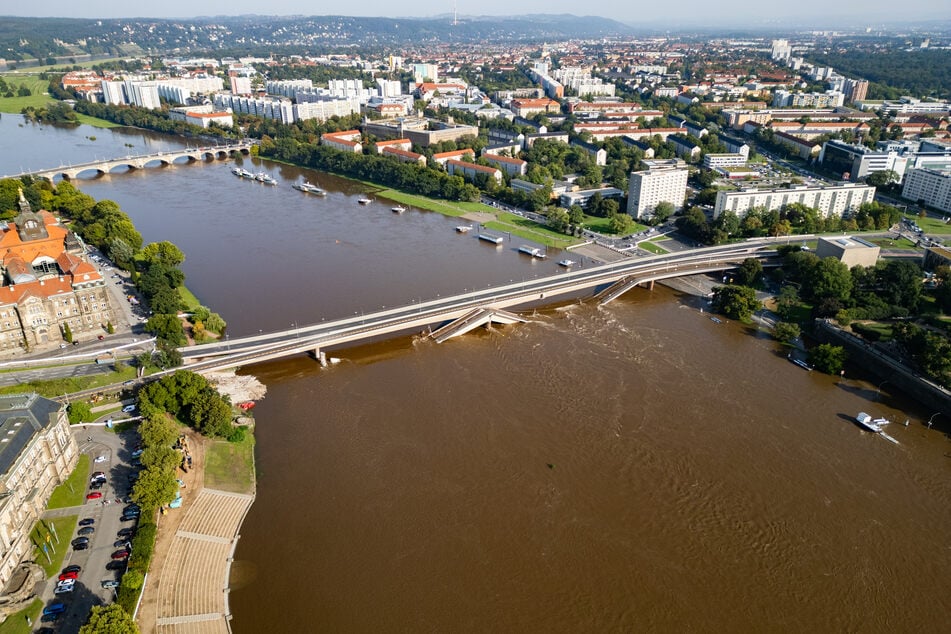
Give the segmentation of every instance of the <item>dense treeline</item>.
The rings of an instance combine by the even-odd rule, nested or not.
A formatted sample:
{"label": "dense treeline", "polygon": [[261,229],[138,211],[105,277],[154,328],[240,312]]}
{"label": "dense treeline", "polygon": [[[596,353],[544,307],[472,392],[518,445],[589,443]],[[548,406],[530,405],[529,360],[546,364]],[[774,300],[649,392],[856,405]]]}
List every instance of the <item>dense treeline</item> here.
{"label": "dense treeline", "polygon": [[164,133],[188,137],[209,136],[223,138],[237,138],[238,134],[235,130],[213,125],[209,129],[176,120],[172,120],[167,112],[163,110],[155,110],[133,106],[121,106],[96,103],[83,100],[77,100],[74,107],[76,112],[126,126],[132,126]]}
{"label": "dense treeline", "polygon": [[944,50],[895,48],[890,50],[842,49],[812,54],[809,60],[820,66],[831,66],[845,75],[863,77],[876,84],[870,85],[868,99],[894,99],[910,93],[915,96],[951,97],[951,52]]}
{"label": "dense treeline", "polygon": [[229,437],[234,429],[231,424],[232,410],[229,399],[219,394],[203,376],[183,370],[178,371],[152,382],[140,389],[137,395],[139,410],[144,417],[165,416],[166,412],[205,436]]}
{"label": "dense treeline", "polygon": [[731,211],[724,212],[711,222],[700,207],[690,207],[676,220],[679,230],[697,241],[714,245],[723,243],[730,239],[744,237],[782,236],[800,233],[806,234],[824,232],[887,229],[899,221],[901,217],[900,210],[892,206],[876,202],[863,204],[856,212],[842,217],[832,216],[823,218],[817,209],[797,203],[791,203],[778,210],[769,210],[759,207],[750,208],[741,219]]}

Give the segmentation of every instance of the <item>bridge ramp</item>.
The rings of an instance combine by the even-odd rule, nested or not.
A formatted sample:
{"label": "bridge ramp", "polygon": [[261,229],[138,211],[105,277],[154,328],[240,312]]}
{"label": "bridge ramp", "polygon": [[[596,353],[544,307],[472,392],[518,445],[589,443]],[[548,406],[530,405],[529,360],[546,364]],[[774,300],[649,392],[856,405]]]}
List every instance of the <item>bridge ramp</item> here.
{"label": "bridge ramp", "polygon": [[477,308],[436,330],[430,335],[437,343],[441,343],[449,339],[466,333],[478,327],[492,323],[510,324],[515,323],[524,323],[528,320],[514,313],[500,309],[486,308]]}

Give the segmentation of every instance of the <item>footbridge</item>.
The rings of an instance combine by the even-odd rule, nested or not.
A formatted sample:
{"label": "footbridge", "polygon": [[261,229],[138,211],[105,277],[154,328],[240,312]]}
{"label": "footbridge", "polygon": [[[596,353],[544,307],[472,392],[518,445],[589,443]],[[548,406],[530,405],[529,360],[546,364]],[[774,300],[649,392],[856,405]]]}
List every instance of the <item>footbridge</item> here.
{"label": "footbridge", "polygon": [[327,348],[382,338],[398,333],[428,331],[437,343],[462,334],[482,325],[526,321],[524,317],[506,310],[535,308],[594,291],[590,297],[602,304],[612,301],[634,287],[668,278],[735,269],[747,258],[757,258],[766,266],[777,264],[776,244],[803,241],[803,235],[786,239],[759,239],[733,245],[695,249],[689,251],[614,262],[459,294],[325,322],[196,346],[179,348],[186,368],[198,372],[242,366],[308,352],[323,362]]}
{"label": "footbridge", "polygon": [[6,176],[0,178],[19,178],[27,175],[52,181],[57,177],[69,180],[76,179],[82,172],[93,171],[100,174],[107,174],[120,167],[130,170],[144,169],[148,167],[159,167],[184,162],[189,163],[227,158],[234,153],[249,154],[254,142],[248,140],[230,144],[158,152],[112,159],[98,160],[72,165],[62,165],[56,168],[29,172]]}

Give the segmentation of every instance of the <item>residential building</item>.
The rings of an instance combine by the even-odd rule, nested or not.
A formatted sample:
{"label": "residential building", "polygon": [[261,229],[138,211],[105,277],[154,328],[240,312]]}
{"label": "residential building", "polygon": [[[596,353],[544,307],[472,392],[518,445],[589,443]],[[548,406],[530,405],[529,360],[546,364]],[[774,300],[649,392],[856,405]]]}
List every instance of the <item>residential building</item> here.
{"label": "residential building", "polygon": [[772,59],[779,62],[788,62],[792,55],[792,48],[787,39],[778,39],[772,41],[771,54]]}
{"label": "residential building", "polygon": [[362,136],[360,130],[348,130],[332,133],[326,133],[321,136],[321,144],[341,151],[356,153],[362,153],[363,147],[361,142]]}
{"label": "residential building", "polygon": [[130,104],[143,108],[156,109],[161,108],[161,103],[156,82],[144,82],[127,80],[125,83],[125,92]]}
{"label": "residential building", "polygon": [[841,92],[835,91],[827,91],[823,93],[811,93],[791,92],[787,90],[777,90],[774,94],[772,106],[780,108],[783,107],[808,107],[823,108],[834,107],[843,105],[845,96]]}
{"label": "residential building", "polygon": [[804,160],[809,160],[818,157],[821,150],[821,146],[811,141],[783,132],[774,132],[774,140],[779,143],[788,147]]}
{"label": "residential building", "polygon": [[[265,83],[265,88],[268,94],[278,96],[286,97],[292,99],[296,99],[298,92],[313,92],[314,88],[312,80],[308,79],[298,79],[294,80],[270,80]],[[237,91],[232,88],[233,93],[239,94],[242,91]]]}
{"label": "residential building", "polygon": [[502,173],[499,169],[453,159],[449,159],[446,163],[447,171],[452,175],[460,175],[464,178],[471,181],[478,175],[483,174],[494,179],[498,183],[502,183]]}
{"label": "residential building", "polygon": [[596,165],[605,166],[606,164],[607,153],[605,149],[591,143],[585,142],[579,139],[572,139],[569,144],[574,147],[577,147],[583,150],[595,161]]}
{"label": "residential building", "polygon": [[445,122],[421,117],[399,117],[392,119],[365,121],[363,127],[365,133],[382,139],[409,138],[415,146],[426,147],[444,141],[458,141],[466,136],[477,137],[479,133],[478,127],[461,124],[457,124],[451,119]]}
{"label": "residential building", "polygon": [[387,147],[407,151],[412,150],[412,142],[408,139],[403,139],[381,140],[375,142],[376,153],[382,153],[383,149]]}
{"label": "residential building", "polygon": [[527,162],[521,159],[487,153],[483,153],[482,156],[485,160],[499,168],[511,176],[524,176],[527,171]]}
{"label": "residential building", "polygon": [[443,152],[444,153],[435,153],[432,157],[435,162],[441,165],[445,166],[449,160],[455,160],[474,159],[474,151],[469,148],[465,148],[459,150]]}
{"label": "residential building", "polygon": [[4,224],[0,230],[0,270],[3,276],[0,288],[0,353],[18,354],[26,349],[49,347],[64,341],[64,332],[67,325],[77,341],[104,333],[108,323],[116,323],[116,318],[107,293],[105,280],[95,267],[87,261],[85,247],[81,240],[47,211],[34,212],[20,192],[19,213],[13,221]]}
{"label": "residential building", "polygon": [[702,150],[697,142],[687,136],[679,135],[672,135],[667,137],[667,141],[673,144],[677,155],[689,161],[697,159],[700,155]]}
{"label": "residential building", "polygon": [[560,113],[560,105],[557,101],[546,98],[540,99],[512,99],[510,108],[517,116],[526,117],[541,113]]}
{"label": "residential building", "polygon": [[[32,561],[36,556],[30,534],[45,509],[54,488],[64,482],[76,465],[79,451],[70,430],[65,405],[34,394],[0,396],[0,511],[0,588],[6,585],[21,562]],[[58,535],[58,541],[70,540],[71,535]]]}
{"label": "residential building", "polygon": [[214,106],[210,105],[177,107],[169,109],[169,117],[173,120],[179,120],[189,124],[207,128],[213,123],[225,127],[232,127],[234,123],[233,118],[233,114],[229,112],[214,111]]}
{"label": "residential building", "polygon": [[427,161],[425,156],[414,152],[397,148],[385,146],[380,150],[380,154],[387,157],[394,158],[401,162],[411,163],[415,163],[422,166],[426,166]]}
{"label": "residential building", "polygon": [[677,158],[672,160],[642,161],[648,169],[631,173],[629,185],[627,213],[637,219],[650,218],[660,201],[673,204],[675,211],[682,208],[685,200],[688,174],[685,163]]}
{"label": "residential building", "polygon": [[230,83],[230,89],[233,94],[250,95],[252,92],[251,78],[247,76],[236,75],[232,75],[229,77]]}
{"label": "residential building", "polygon": [[124,83],[120,81],[114,81],[102,80],[101,86],[104,102],[109,105],[123,105],[128,103],[124,89]]}
{"label": "residential building", "polygon": [[937,169],[925,168],[923,169],[911,169],[906,172],[902,193],[903,198],[922,203],[929,206],[947,213],[951,213],[951,169]]}
{"label": "residential building", "polygon": [[821,217],[841,216],[855,211],[863,204],[873,202],[875,193],[875,187],[851,183],[832,186],[795,186],[787,188],[763,189],[749,189],[738,191],[718,191],[714,213],[714,218],[727,211],[731,211],[742,218],[751,207],[762,207],[769,211],[782,209],[786,204],[797,203],[818,209]]}

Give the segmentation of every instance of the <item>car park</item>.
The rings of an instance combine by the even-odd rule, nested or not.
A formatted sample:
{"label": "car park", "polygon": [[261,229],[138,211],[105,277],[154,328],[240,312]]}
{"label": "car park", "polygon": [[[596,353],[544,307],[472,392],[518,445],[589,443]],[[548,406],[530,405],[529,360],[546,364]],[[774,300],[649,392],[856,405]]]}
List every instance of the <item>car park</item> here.
{"label": "car park", "polygon": [[85,536],[93,534],[95,532],[95,528],[91,526],[86,526],[78,529],[78,535]]}
{"label": "car park", "polygon": [[98,491],[93,491],[89,493],[88,493],[86,497],[87,500],[91,500],[98,499],[102,498],[102,493]]}
{"label": "car park", "polygon": [[95,524],[95,519],[91,518],[85,518],[81,520],[80,520],[78,524],[78,525],[83,527],[86,526],[90,526],[94,524]]}

